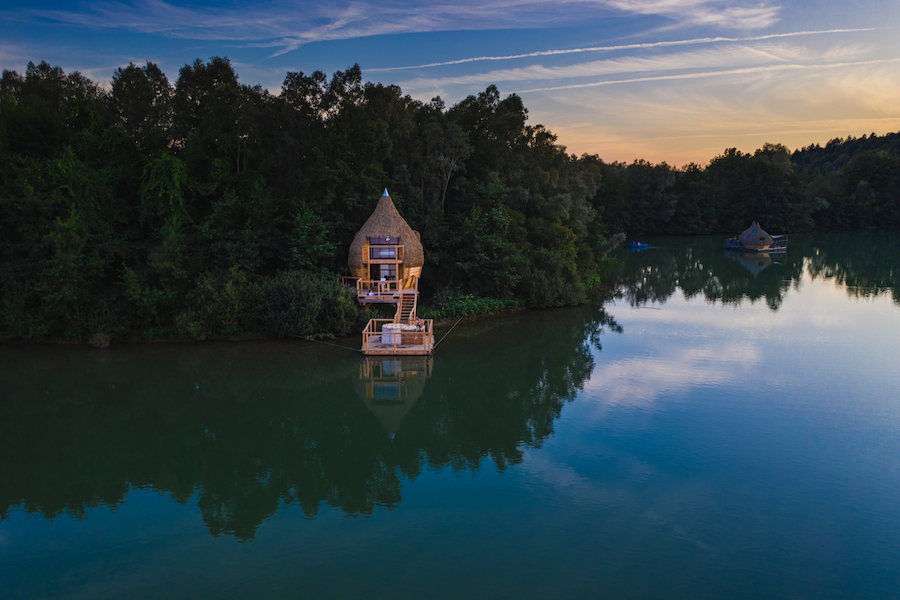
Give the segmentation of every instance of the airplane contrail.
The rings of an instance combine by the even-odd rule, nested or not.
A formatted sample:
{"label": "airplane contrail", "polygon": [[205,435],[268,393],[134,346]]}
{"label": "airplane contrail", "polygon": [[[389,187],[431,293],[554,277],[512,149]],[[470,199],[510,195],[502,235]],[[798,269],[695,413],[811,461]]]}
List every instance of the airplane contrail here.
{"label": "airplane contrail", "polygon": [[499,61],[526,58],[592,52],[611,51],[708,43],[757,41],[778,38],[839,33],[849,33],[873,31],[880,28],[862,28],[858,29],[837,29],[817,31],[806,31],[737,38],[720,37],[698,38],[694,39],[609,46],[602,46],[572,49],[551,50],[504,56],[482,56],[448,61],[396,67],[366,68],[366,72],[384,72],[456,65],[484,61]]}
{"label": "airplane contrail", "polygon": [[771,71],[798,70],[805,70],[847,67],[900,62],[900,58],[853,62],[837,63],[814,65],[802,65],[798,64],[752,67],[708,72],[653,76],[616,80],[609,80],[597,82],[529,89],[512,92],[517,94],[574,89],[643,82],[691,79],[728,75],[755,73]]}

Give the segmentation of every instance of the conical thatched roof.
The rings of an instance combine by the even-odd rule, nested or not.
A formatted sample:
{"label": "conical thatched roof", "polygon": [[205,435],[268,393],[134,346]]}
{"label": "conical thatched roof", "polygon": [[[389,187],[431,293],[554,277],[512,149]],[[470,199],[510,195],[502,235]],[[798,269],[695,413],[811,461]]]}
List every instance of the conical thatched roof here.
{"label": "conical thatched roof", "polygon": [[749,228],[740,234],[739,241],[744,248],[753,249],[763,249],[768,248],[772,245],[773,241],[772,237],[766,232],[754,221]]}
{"label": "conical thatched roof", "polygon": [[385,189],[384,195],[380,199],[377,206],[372,214],[355,236],[349,251],[348,264],[351,269],[358,269],[362,267],[362,249],[370,237],[396,237],[400,239],[400,244],[404,246],[404,268],[422,267],[424,263],[424,252],[421,242],[419,233],[411,228],[400,215]]}

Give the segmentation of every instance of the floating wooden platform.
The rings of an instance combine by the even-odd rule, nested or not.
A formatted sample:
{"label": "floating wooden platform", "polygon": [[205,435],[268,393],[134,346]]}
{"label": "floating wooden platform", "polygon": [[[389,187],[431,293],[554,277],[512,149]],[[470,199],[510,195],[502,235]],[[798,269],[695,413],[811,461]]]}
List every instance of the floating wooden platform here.
{"label": "floating wooden platform", "polygon": [[401,325],[390,319],[371,319],[362,333],[362,352],[367,355],[391,355],[395,356],[410,355],[430,355],[434,346],[434,339],[433,320],[425,320],[419,329],[408,328],[400,330],[390,329]]}

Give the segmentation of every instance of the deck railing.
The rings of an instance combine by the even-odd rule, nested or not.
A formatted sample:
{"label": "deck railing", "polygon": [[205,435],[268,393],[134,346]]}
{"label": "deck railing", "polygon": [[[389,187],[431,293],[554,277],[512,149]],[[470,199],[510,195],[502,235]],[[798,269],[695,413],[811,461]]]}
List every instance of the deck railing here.
{"label": "deck railing", "polygon": [[389,280],[356,279],[355,284],[357,292],[357,297],[360,302],[376,302],[380,301],[395,302],[399,300],[401,289],[413,289],[418,291],[418,277],[410,277],[403,281],[399,281],[395,279]]}
{"label": "deck railing", "polygon": [[400,286],[400,282],[393,280],[380,280],[358,279],[356,285],[358,298],[361,302],[370,301],[368,302],[385,300],[392,302],[398,298]]}
{"label": "deck railing", "polygon": [[402,263],[404,260],[404,245],[365,245],[362,249],[362,264]]}
{"label": "deck railing", "polygon": [[423,355],[430,354],[434,346],[434,337],[433,320],[423,320],[419,329],[411,330],[382,331],[385,325],[394,325],[393,319],[371,319],[362,333],[362,350],[365,355]]}

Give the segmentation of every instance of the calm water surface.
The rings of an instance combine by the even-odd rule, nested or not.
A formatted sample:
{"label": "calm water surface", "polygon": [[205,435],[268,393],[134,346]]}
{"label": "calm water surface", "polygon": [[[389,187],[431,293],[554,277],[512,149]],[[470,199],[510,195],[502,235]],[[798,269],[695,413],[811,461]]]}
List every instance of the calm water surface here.
{"label": "calm water surface", "polygon": [[647,251],[619,254],[623,265],[619,297],[603,305],[533,312],[458,326],[430,359],[368,360],[349,350],[297,342],[118,345],[111,348],[6,346],[0,355],[0,598],[308,597],[313,598],[899,598],[900,592],[900,238],[897,234],[793,236],[787,255],[747,256],[725,254],[718,238],[657,239]]}

